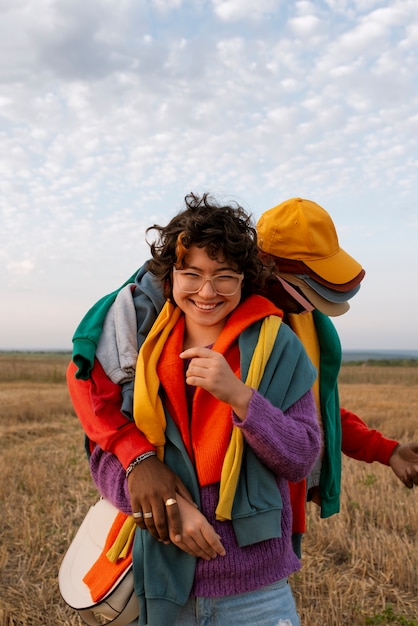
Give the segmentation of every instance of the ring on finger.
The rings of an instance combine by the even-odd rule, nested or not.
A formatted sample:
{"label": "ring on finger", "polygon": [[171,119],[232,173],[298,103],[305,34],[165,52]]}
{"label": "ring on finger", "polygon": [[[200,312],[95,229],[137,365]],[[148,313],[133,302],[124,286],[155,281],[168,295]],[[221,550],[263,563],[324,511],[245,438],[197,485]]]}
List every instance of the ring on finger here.
{"label": "ring on finger", "polygon": [[134,519],[141,519],[142,517],[142,512],[140,511],[138,512],[133,512],[132,515]]}
{"label": "ring on finger", "polygon": [[144,519],[149,519],[153,517],[153,516],[152,512],[147,512],[143,514]]}
{"label": "ring on finger", "polygon": [[166,507],[171,506],[175,504],[177,504],[177,502],[175,498],[168,498],[165,503],[165,505]]}

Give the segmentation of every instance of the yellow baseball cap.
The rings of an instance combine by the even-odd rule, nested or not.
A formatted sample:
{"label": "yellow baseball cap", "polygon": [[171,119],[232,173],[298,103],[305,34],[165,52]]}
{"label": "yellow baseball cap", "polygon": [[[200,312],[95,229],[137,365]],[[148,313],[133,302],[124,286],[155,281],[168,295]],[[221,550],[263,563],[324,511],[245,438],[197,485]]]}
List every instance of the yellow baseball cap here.
{"label": "yellow baseball cap", "polygon": [[263,213],[257,223],[258,241],[259,246],[262,251],[273,256],[301,261],[319,276],[331,283],[338,284],[348,283],[360,274],[362,267],[358,262],[340,247],[335,227],[330,215],[320,206],[312,201],[300,198],[291,198]]}

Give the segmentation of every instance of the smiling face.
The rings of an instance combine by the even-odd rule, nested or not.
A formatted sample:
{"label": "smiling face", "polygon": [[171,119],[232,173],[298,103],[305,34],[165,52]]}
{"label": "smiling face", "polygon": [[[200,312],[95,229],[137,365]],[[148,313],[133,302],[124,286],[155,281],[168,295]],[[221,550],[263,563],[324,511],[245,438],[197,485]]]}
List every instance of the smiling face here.
{"label": "smiling face", "polygon": [[[210,280],[206,280],[198,292],[194,293],[186,293],[180,289],[179,279],[173,271],[173,297],[177,305],[185,314],[186,326],[186,342],[203,346],[214,343],[221,331],[227,318],[238,305],[241,298],[242,282],[241,280],[235,295],[227,296],[217,294]],[[183,269],[198,273],[208,279],[226,275],[231,276],[237,276],[237,269],[226,261],[220,262],[209,257],[204,249],[193,245],[188,249],[186,261],[183,265]]]}

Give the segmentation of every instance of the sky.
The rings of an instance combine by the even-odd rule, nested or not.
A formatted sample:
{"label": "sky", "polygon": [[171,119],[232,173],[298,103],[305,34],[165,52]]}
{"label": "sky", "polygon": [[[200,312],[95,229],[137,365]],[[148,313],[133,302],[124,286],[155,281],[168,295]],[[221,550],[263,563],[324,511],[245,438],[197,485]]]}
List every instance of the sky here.
{"label": "sky", "polygon": [[184,196],[191,191],[238,202],[257,220],[264,211],[297,195],[317,202],[330,213],[337,228],[340,245],[362,264],[367,273],[348,313],[334,320],[344,350],[386,349],[418,350],[417,314],[418,306],[418,9],[417,0],[327,0],[321,1],[241,0],[0,0],[0,350],[70,350],[72,335],[83,316],[98,299],[120,286],[149,256],[144,230],[155,223],[164,224],[183,207]]}

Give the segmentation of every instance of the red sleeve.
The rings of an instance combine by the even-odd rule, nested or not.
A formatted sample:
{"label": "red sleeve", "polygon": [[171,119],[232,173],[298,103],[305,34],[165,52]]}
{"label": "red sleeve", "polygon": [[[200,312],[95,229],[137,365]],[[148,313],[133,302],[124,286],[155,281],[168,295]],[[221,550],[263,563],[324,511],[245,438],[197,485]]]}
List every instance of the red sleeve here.
{"label": "red sleeve", "polygon": [[369,463],[376,461],[389,466],[389,459],[394,449],[400,443],[396,441],[385,437],[379,431],[371,429],[355,414],[346,410],[341,407],[342,441],[342,452],[349,457]]}
{"label": "red sleeve", "polygon": [[81,380],[74,377],[78,367],[71,361],[67,369],[67,384],[74,409],[88,438],[100,446],[103,450],[114,453],[126,470],[131,461],[144,452],[154,449],[135,424],[126,418],[121,412],[120,408],[122,403],[121,392],[121,386],[114,383],[108,378],[99,362],[95,360],[90,380]]}

